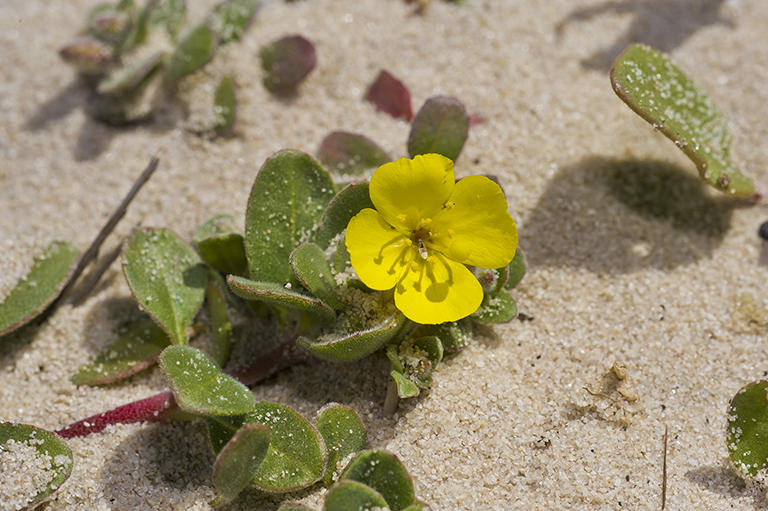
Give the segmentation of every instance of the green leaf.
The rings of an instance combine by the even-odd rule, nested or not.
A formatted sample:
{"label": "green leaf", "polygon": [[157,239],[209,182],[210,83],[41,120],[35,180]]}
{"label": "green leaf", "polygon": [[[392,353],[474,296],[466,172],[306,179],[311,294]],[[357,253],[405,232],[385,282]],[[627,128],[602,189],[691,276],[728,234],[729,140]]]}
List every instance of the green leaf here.
{"label": "green leaf", "polygon": [[137,60],[100,81],[96,89],[99,94],[110,96],[118,96],[134,90],[150,77],[153,72],[161,67],[165,53],[162,51],[158,51],[147,56],[146,58]]}
{"label": "green leaf", "polygon": [[30,271],[24,279],[19,282],[0,305],[0,337],[22,326],[44,311],[59,295],[71,277],[79,251],[71,244],[60,241],[54,241],[35,257],[35,261]]}
{"label": "green leaf", "polygon": [[334,310],[320,300],[313,297],[290,290],[278,284],[270,282],[257,282],[230,274],[227,278],[228,287],[237,295],[248,300],[258,300],[273,305],[278,305],[316,314],[323,323],[332,323],[336,317]]}
{"label": "green leaf", "polygon": [[373,326],[363,330],[355,330],[350,332],[334,330],[314,340],[304,337],[298,339],[297,344],[320,358],[336,361],[349,361],[361,358],[370,354],[390,343],[399,335],[410,322],[397,310],[375,322]]}
{"label": "green leaf", "polygon": [[[438,336],[425,336],[427,337],[412,338],[398,345],[390,345],[387,349],[387,354],[393,364],[394,369],[410,380],[417,386],[421,388],[428,388],[432,382],[431,373],[443,358],[443,346]],[[399,378],[395,377],[396,383]],[[400,397],[410,397],[401,395]]]}
{"label": "green leaf", "polygon": [[514,258],[507,267],[508,275],[505,283],[504,284],[504,289],[510,290],[516,287],[522,280],[526,272],[527,263],[523,252],[518,245]]}
{"label": "green leaf", "polygon": [[278,511],[313,511],[313,508],[300,503],[294,502],[284,502],[279,505]]}
{"label": "green leaf", "polygon": [[298,284],[289,263],[290,254],[302,239],[307,239],[336,192],[335,186],[326,170],[307,154],[291,150],[283,150],[270,157],[261,168],[252,188],[246,214],[246,249],[251,277],[254,281]]}
{"label": "green leaf", "polygon": [[189,328],[204,299],[204,290],[207,276],[205,268],[195,251],[171,231],[166,229],[145,228],[136,230],[130,236],[123,249],[123,270],[134,297],[150,315],[170,336],[174,344],[183,345],[187,343]]}
{"label": "green leaf", "polygon": [[[181,31],[184,25],[186,10],[185,0],[159,0],[151,10],[148,20],[149,27],[163,27],[173,42],[176,42]],[[146,8],[150,8],[151,2],[149,2]]]}
{"label": "green leaf", "polygon": [[[768,388],[768,381],[760,381],[751,383],[740,389],[731,401],[727,412],[728,423],[727,432],[729,453],[735,467],[745,476],[757,477],[759,472],[768,468],[768,403],[766,399]],[[765,474],[761,473],[760,479],[765,482]]]}
{"label": "green leaf", "polygon": [[230,132],[234,126],[236,119],[236,98],[233,79],[229,76],[223,76],[220,80],[215,93],[214,104],[215,114],[220,117],[221,121],[214,128],[215,132],[220,135]]}
{"label": "green leaf", "polygon": [[199,226],[194,241],[197,246],[201,256],[206,263],[225,274],[233,274],[242,276],[247,272],[248,264],[245,254],[244,239],[235,226],[234,216],[226,214],[220,214],[211,218]]}
{"label": "green leaf", "polygon": [[284,37],[268,45],[261,50],[260,55],[265,75],[263,82],[266,89],[273,93],[286,95],[294,93],[299,84],[309,75],[316,65],[317,61],[315,48],[312,42],[299,35]]}
{"label": "green leaf", "polygon": [[324,303],[335,309],[345,309],[345,304],[339,297],[339,288],[335,280],[330,266],[323,250],[316,243],[305,243],[297,247],[290,256],[290,264],[295,274],[304,286]]}
{"label": "green leaf", "polygon": [[349,481],[341,481],[332,486],[326,496],[324,511],[356,511],[361,510],[388,509],[387,501],[377,492],[364,484],[356,481],[347,480]]}
{"label": "green leaf", "polygon": [[114,47],[120,47],[135,26],[134,19],[135,14],[134,9],[122,9],[109,4],[101,4],[94,8],[90,13],[88,18],[87,28],[89,35]]}
{"label": "green leaf", "polygon": [[217,498],[211,505],[217,506],[233,500],[255,475],[259,467],[268,454],[271,437],[269,428],[260,424],[245,424],[236,432],[219,453],[213,467],[213,484],[219,494]]}
{"label": "green leaf", "polygon": [[259,0],[227,0],[215,6],[206,19],[206,23],[217,36],[219,40],[219,44],[224,45],[234,40],[238,40],[250,23],[259,4]]}
{"label": "green leaf", "polygon": [[66,45],[59,50],[60,57],[68,64],[73,66],[78,72],[90,75],[97,75],[105,71],[112,60],[114,53],[113,48],[107,44],[94,38],[88,37],[84,37],[71,42]]}
{"label": "green leaf", "polygon": [[217,45],[216,37],[212,31],[204,25],[198,25],[187,32],[183,35],[175,51],[171,56],[165,70],[165,77],[167,82],[172,84],[177,82],[182,78],[205,66],[212,58],[216,51]]}
{"label": "green leaf", "polygon": [[413,121],[408,141],[408,151],[411,158],[419,154],[436,153],[455,161],[458,157],[468,136],[469,120],[464,105],[455,97],[438,96],[428,99],[416,115]]}
{"label": "green leaf", "polygon": [[326,460],[326,452],[323,440],[318,431],[305,419],[295,411],[285,405],[266,402],[256,403],[254,410],[246,416],[245,421],[262,424],[270,429],[272,436],[268,454],[252,479],[253,486],[264,491],[275,492],[287,492],[306,487],[321,479]]}
{"label": "green leaf", "polygon": [[153,101],[160,79],[160,73],[150,73],[132,89],[128,89],[120,96],[99,94],[96,90],[92,90],[87,99],[86,107],[88,112],[93,118],[110,125],[119,126],[144,121],[151,117],[153,113]]}
{"label": "green leaf", "polygon": [[509,295],[506,291],[502,290],[490,295],[488,294],[484,295],[483,302],[476,312],[470,316],[472,319],[481,323],[502,323],[510,321],[517,317],[517,309],[515,301]]}
{"label": "green leaf", "polygon": [[419,387],[409,378],[399,371],[393,369],[390,374],[397,386],[398,397],[405,398],[415,397],[419,395],[420,391]]}
{"label": "green leaf", "polygon": [[[346,229],[352,217],[365,208],[375,209],[369,194],[369,186],[367,182],[350,184],[340,191],[331,201],[324,213],[319,223],[319,227],[315,235],[315,242],[324,250],[328,248],[334,238]],[[344,244],[342,239],[340,246]]]}
{"label": "green leaf", "polygon": [[212,271],[211,277],[206,285],[206,301],[208,305],[211,321],[212,355],[221,368],[225,366],[229,357],[230,348],[231,324],[227,308],[226,291],[226,285],[219,275]]}
{"label": "green leaf", "polygon": [[444,323],[439,325],[420,325],[411,335],[415,337],[433,335],[439,338],[445,351],[450,352],[454,352],[462,350],[471,341],[473,333],[472,323],[469,317],[455,322]]}
{"label": "green leaf", "polygon": [[203,352],[188,346],[170,346],[164,350],[160,357],[159,362],[180,409],[191,413],[207,415],[234,415],[247,413],[253,408],[255,401],[253,395],[248,388],[233,378],[223,373],[216,363]]}
{"label": "green leaf", "polygon": [[145,316],[125,325],[115,341],[109,344],[91,363],[81,366],[77,373],[71,379],[72,383],[79,385],[97,385],[111,383],[128,377],[153,364],[157,359],[162,351],[171,343],[167,333],[158,326],[150,317]]}
{"label": "green leaf", "polygon": [[698,85],[673,64],[666,55],[642,44],[630,44],[612,65],[610,76],[614,91],[628,106],[656,129],[673,141],[696,165],[700,175],[707,183],[721,191],[732,195],[746,197],[754,195],[755,191],[752,179],[741,174],[733,167],[729,154],[732,139],[726,120],[714,103]]}
{"label": "green leaf", "polygon": [[342,175],[357,175],[369,169],[378,167],[393,160],[386,152],[365,136],[358,134],[340,131],[334,131],[324,138],[318,150],[318,158],[325,167]]}
{"label": "green leaf", "polygon": [[329,487],[339,478],[348,458],[367,447],[367,436],[365,428],[358,414],[352,409],[339,404],[332,403],[325,406],[318,413],[316,427],[323,439],[328,452],[328,458],[323,477],[324,484]]}
{"label": "green leaf", "polygon": [[[73,467],[73,455],[66,443],[56,434],[34,426],[15,423],[0,423],[0,464],[3,468],[3,486],[16,486],[17,495],[13,502],[3,502],[4,509],[31,509],[62,485],[70,475]],[[29,492],[24,497],[20,494],[25,490]]]}
{"label": "green leaf", "polygon": [[397,457],[385,450],[370,450],[360,454],[349,464],[342,475],[341,479],[357,481],[371,488],[380,494],[386,500],[387,504],[392,511],[399,511],[414,503],[415,498],[413,484],[409,475]]}

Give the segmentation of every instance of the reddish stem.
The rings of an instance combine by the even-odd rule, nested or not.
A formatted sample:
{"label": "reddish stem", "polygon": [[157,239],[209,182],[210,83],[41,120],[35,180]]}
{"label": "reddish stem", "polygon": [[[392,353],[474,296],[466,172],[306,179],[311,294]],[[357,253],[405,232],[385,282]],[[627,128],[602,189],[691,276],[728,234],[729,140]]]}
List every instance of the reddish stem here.
{"label": "reddish stem", "polygon": [[169,390],[141,400],[132,402],[76,422],[65,427],[55,432],[64,439],[84,436],[102,431],[109,425],[159,421],[165,418],[167,413],[178,408],[173,395]]}

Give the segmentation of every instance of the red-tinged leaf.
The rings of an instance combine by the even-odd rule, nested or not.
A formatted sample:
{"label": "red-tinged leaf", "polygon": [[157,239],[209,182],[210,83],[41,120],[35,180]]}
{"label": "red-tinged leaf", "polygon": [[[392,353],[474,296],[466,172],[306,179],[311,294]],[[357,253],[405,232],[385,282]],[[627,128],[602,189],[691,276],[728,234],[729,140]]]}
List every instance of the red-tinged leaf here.
{"label": "red-tinged leaf", "polygon": [[167,413],[178,408],[171,392],[166,391],[147,398],[129,403],[103,413],[95,415],[68,425],[55,432],[64,439],[86,436],[92,433],[98,433],[110,425],[144,422],[154,422],[162,420],[166,417]]}
{"label": "red-tinged leaf", "polygon": [[312,42],[299,35],[284,37],[266,46],[260,53],[263,68],[265,72],[264,85],[270,92],[282,95],[294,93],[299,84],[307,77],[316,66],[317,60],[315,48]]}
{"label": "red-tinged leaf", "polygon": [[373,104],[377,110],[385,112],[396,118],[401,118],[410,121],[413,117],[413,112],[411,104],[411,96],[409,91],[403,83],[386,70],[382,70],[377,78],[370,87],[366,94],[365,99]]}
{"label": "red-tinged leaf", "polygon": [[487,120],[479,113],[474,112],[476,113],[471,113],[468,115],[469,125],[470,128],[477,125],[482,124]]}
{"label": "red-tinged leaf", "polygon": [[340,131],[334,131],[324,138],[318,150],[318,158],[323,165],[331,171],[335,171],[342,175],[354,175],[359,174],[371,168],[375,168],[393,160],[386,152],[365,136],[358,134]]}

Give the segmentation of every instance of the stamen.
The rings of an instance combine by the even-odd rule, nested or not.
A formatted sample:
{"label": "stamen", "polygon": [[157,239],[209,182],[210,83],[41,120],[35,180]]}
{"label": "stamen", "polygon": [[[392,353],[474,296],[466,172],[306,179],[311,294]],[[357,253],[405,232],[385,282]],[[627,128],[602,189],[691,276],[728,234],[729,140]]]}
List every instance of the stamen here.
{"label": "stamen", "polygon": [[405,222],[407,218],[405,214],[398,214],[396,218],[397,222],[402,223],[404,223]]}
{"label": "stamen", "polygon": [[446,201],[444,205],[444,209],[450,210],[454,209],[455,205],[455,202],[450,201]]}
{"label": "stamen", "polygon": [[417,272],[419,267],[418,263],[415,262],[417,261],[410,261],[409,266],[412,271]]}
{"label": "stamen", "polygon": [[418,225],[418,229],[423,229],[427,227],[432,223],[432,219],[430,218],[422,218],[419,223]]}
{"label": "stamen", "polygon": [[436,257],[434,256],[430,256],[427,258],[427,262],[432,265],[435,265],[438,261]]}

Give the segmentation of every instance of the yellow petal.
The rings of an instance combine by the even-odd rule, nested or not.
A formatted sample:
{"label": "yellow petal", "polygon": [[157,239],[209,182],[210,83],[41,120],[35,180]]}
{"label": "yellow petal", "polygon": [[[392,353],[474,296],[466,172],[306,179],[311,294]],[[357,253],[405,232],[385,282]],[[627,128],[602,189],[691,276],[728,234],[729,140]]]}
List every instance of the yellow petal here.
{"label": "yellow petal", "polygon": [[435,254],[426,261],[418,257],[414,258],[418,266],[416,271],[407,268],[395,289],[395,303],[405,316],[415,322],[425,324],[435,324],[459,320],[475,312],[482,302],[483,294],[481,285],[471,272],[463,265],[455,262],[440,254]]}
{"label": "yellow petal", "polygon": [[481,176],[470,176],[459,180],[450,199],[454,206],[445,209],[434,219],[432,231],[437,235],[429,245],[456,261],[469,265],[492,269],[506,266],[515,256],[518,239],[515,223],[507,209],[508,205],[500,187],[488,178]]}
{"label": "yellow petal", "polygon": [[376,290],[385,290],[393,288],[396,284],[404,267],[404,257],[410,249],[410,240],[396,230],[375,210],[366,207],[351,219],[348,225],[345,239],[346,247],[349,252],[352,265],[359,278],[369,287]]}
{"label": "yellow petal", "polygon": [[390,224],[404,230],[416,230],[421,220],[433,217],[440,212],[453,191],[455,183],[453,161],[439,154],[418,155],[412,159],[403,158],[379,167],[371,178],[369,191],[371,199],[376,208]]}

